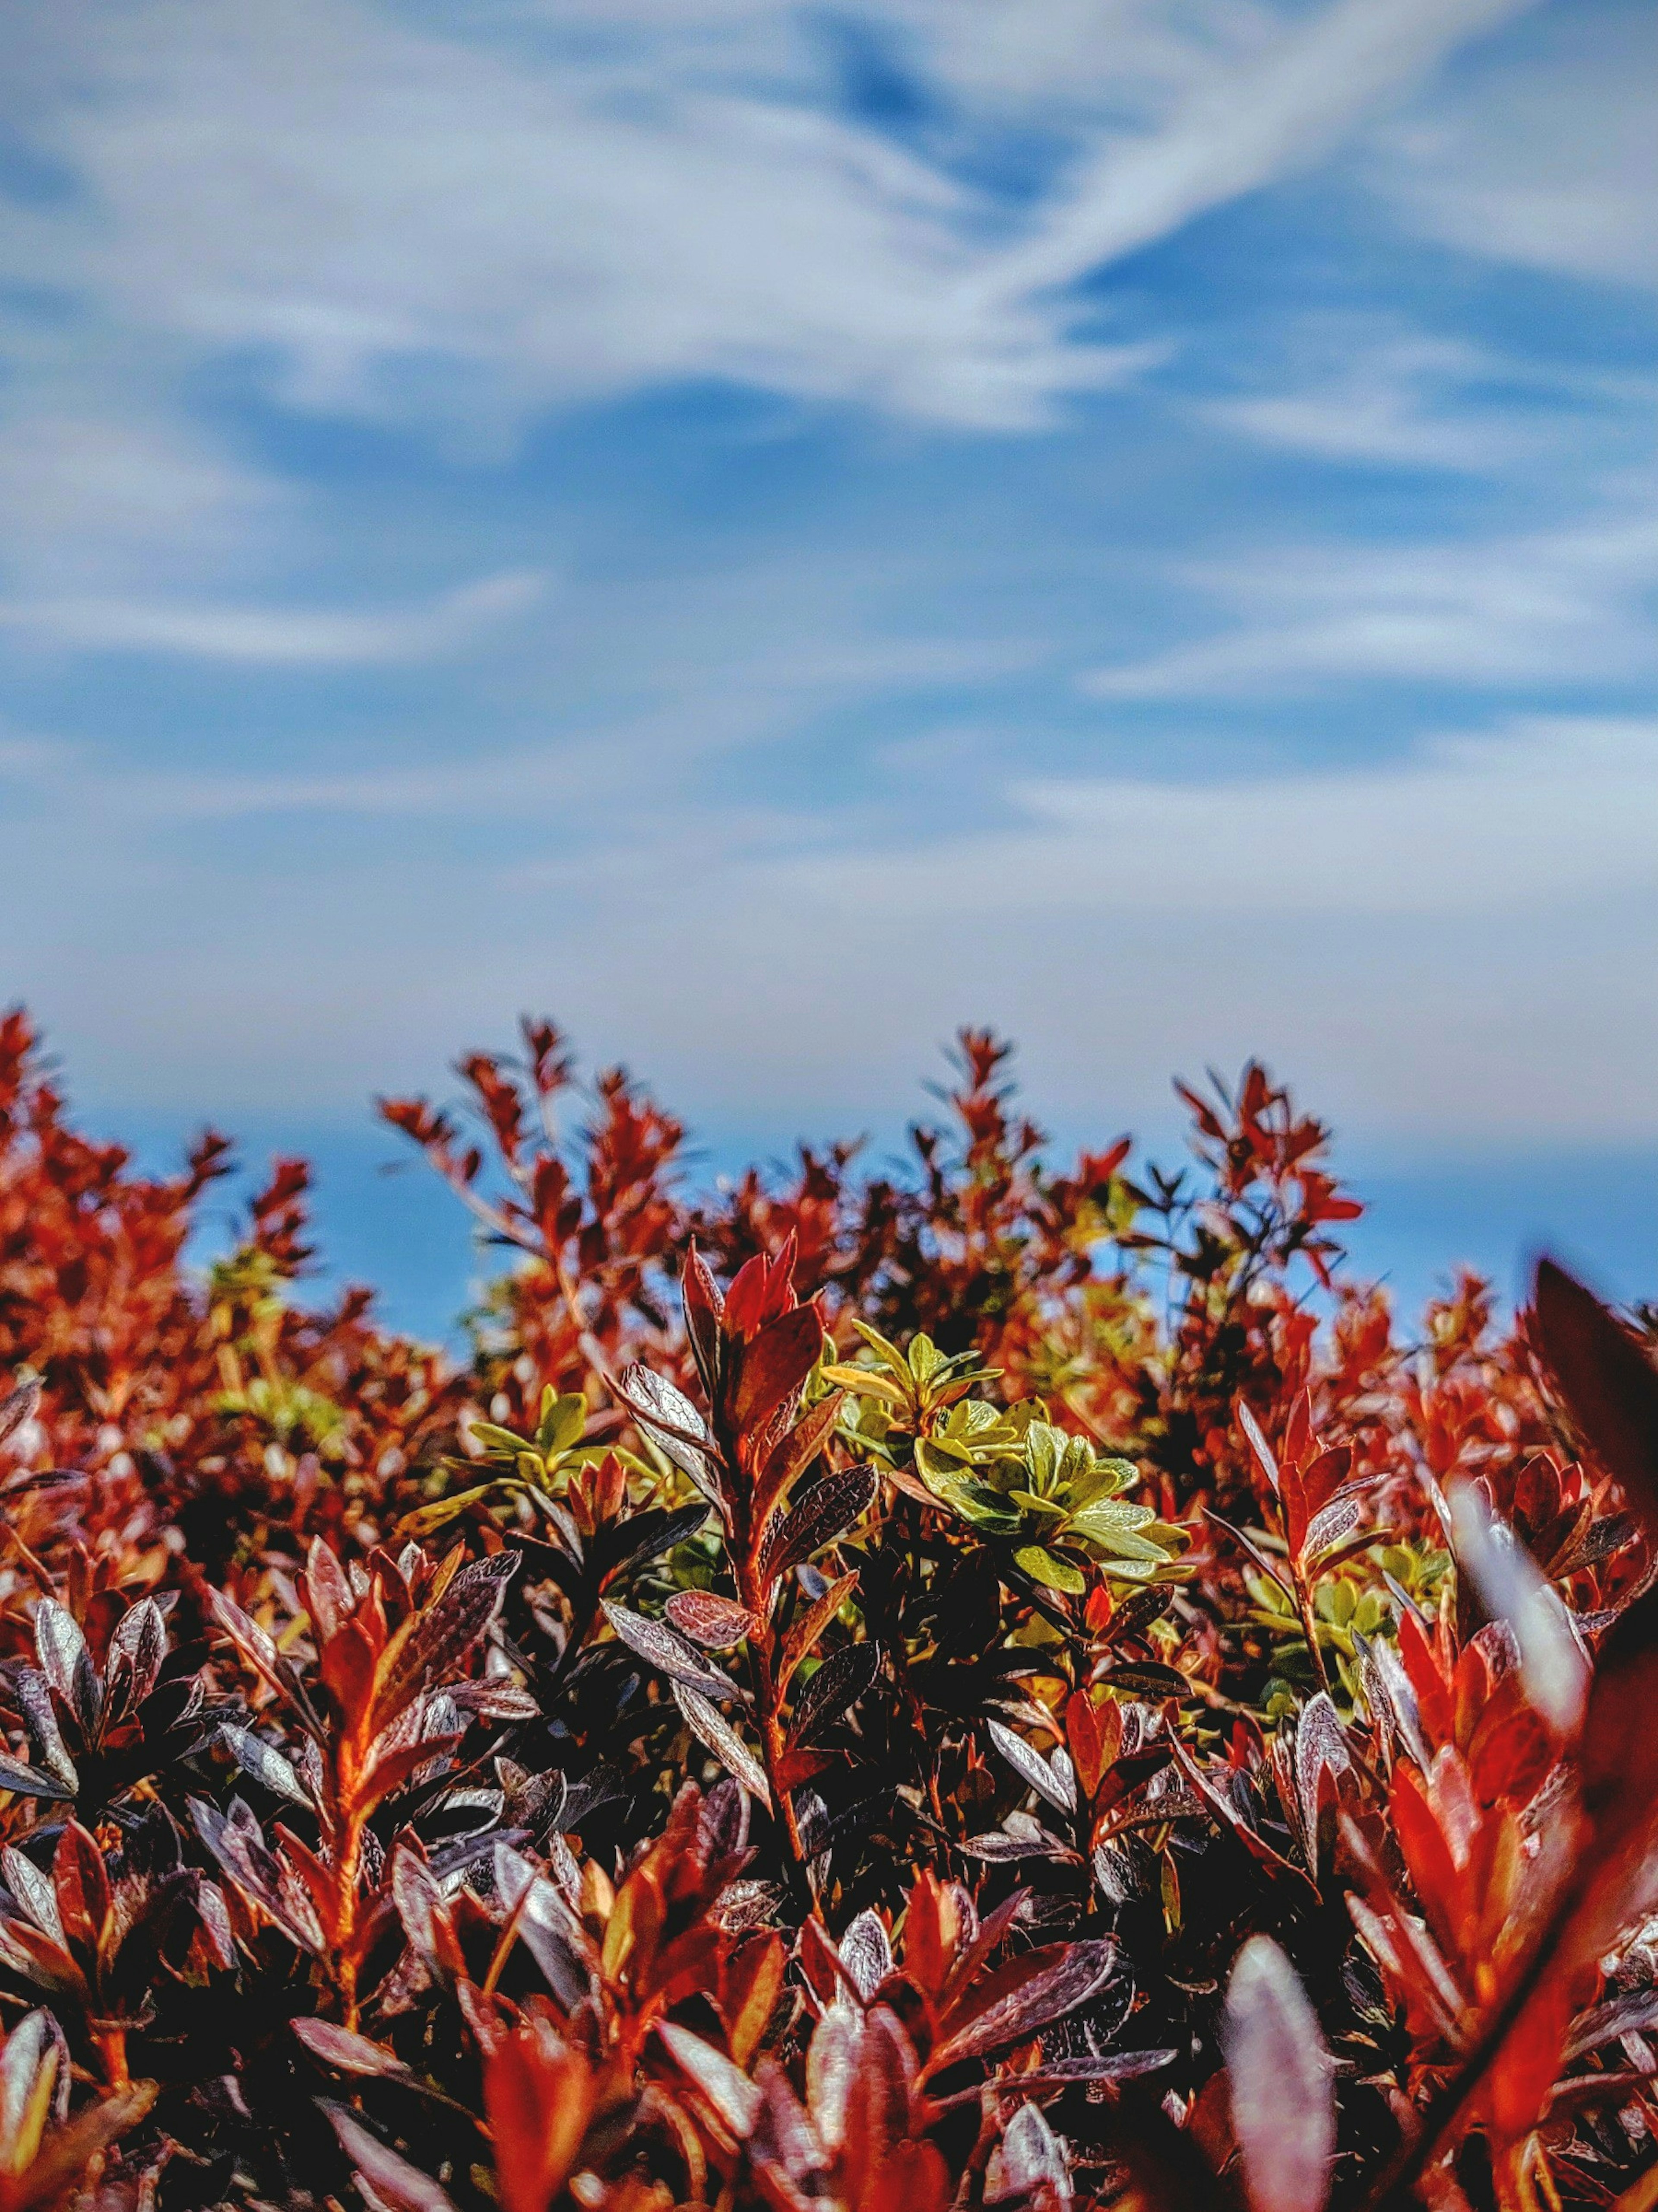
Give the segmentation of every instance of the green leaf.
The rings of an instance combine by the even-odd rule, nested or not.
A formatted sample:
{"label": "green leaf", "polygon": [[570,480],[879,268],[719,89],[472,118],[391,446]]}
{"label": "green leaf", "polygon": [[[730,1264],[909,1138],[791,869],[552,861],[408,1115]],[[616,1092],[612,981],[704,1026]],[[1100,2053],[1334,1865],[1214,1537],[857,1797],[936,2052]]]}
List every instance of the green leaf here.
{"label": "green leaf", "polygon": [[907,1363],[911,1372],[917,1382],[923,1385],[946,1364],[930,1336],[923,1333],[913,1337],[908,1348]]}
{"label": "green leaf", "polygon": [[515,1461],[528,1449],[525,1439],[503,1427],[485,1420],[475,1419],[470,1424],[470,1435],[490,1455],[508,1457]]}
{"label": "green leaf", "polygon": [[959,1440],[944,1434],[930,1437],[917,1437],[913,1452],[917,1466],[924,1480],[954,1479],[975,1464],[971,1449]]}
{"label": "green leaf", "polygon": [[1072,1526],[1095,1540],[1111,1541],[1125,1535],[1136,1535],[1155,1522],[1155,1512],[1148,1506],[1112,1498],[1099,1498],[1072,1514]]}
{"label": "green leaf", "polygon": [[1022,1525],[1022,1516],[1009,1509],[1001,1493],[956,1474],[927,1480],[927,1487],[943,1503],[975,1527],[999,1534],[1015,1535]]}
{"label": "green leaf", "polygon": [[852,1325],[862,1339],[899,1377],[907,1382],[911,1371],[904,1354],[898,1346],[863,1321],[855,1319]]}
{"label": "green leaf", "polygon": [[1087,1590],[1087,1580],[1081,1571],[1039,1545],[1025,1545],[1015,1553],[1015,1562],[1033,1581],[1067,1595],[1081,1595]]}
{"label": "green leaf", "polygon": [[1067,1517],[1066,1508],[1051,1499],[1040,1497],[1028,1491],[1015,1488],[1007,1493],[1010,1499],[1029,1510],[1062,1521]]}
{"label": "green leaf", "polygon": [[537,1449],[546,1457],[556,1457],[571,1449],[580,1442],[588,1416],[588,1402],[583,1393],[558,1395],[544,1391],[535,1441]]}
{"label": "green leaf", "polygon": [[500,1486],[491,1482],[456,1492],[416,1509],[402,1517],[396,1525],[396,1534],[405,1538],[421,1539],[443,1526],[466,1510],[469,1505],[486,1497]]}
{"label": "green leaf", "polygon": [[1065,1439],[1061,1432],[1045,1421],[1032,1420],[1025,1441],[1025,1461],[1032,1479],[1031,1486],[1034,1489],[1051,1489],[1062,1463]]}

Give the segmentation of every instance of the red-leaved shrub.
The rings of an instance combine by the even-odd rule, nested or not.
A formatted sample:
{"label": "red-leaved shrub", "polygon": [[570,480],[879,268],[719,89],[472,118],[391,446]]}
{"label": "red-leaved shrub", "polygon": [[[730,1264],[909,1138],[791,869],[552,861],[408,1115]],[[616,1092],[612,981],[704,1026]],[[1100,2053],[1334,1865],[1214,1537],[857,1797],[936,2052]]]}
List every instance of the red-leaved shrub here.
{"label": "red-leaved shrub", "polygon": [[1013,1101],[1004,1045],[967,1032],[944,1127],[915,1130],[908,1170],[868,1176],[848,1146],[699,1194],[683,1170],[683,1129],[618,1072],[583,1091],[557,1030],[526,1024],[521,1058],[469,1058],[464,1104],[382,1106],[472,1210],[500,1266],[459,1357],[382,1328],[367,1292],[308,1304],[305,1167],[278,1161],[235,1247],[203,1272],[186,1251],[229,1147],[210,1135],[169,1181],[77,1133],[21,1013],[0,1037],[0,2208],[338,2207],[596,2212],[1014,2212],[1658,2208],[1658,1377],[1646,1337],[1548,1264],[1512,1327],[1472,1277],[1402,1337],[1386,1297],[1350,1275],[1325,1130],[1255,1065],[1234,1091],[1187,1092],[1193,1159],[1165,1175],[1120,1140],[1060,1171]]}

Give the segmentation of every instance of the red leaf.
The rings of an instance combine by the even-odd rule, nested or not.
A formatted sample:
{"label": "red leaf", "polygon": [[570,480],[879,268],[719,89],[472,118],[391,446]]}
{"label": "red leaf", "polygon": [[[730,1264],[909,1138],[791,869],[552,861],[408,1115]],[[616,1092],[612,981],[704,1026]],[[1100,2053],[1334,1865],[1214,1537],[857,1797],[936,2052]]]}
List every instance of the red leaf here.
{"label": "red leaf", "polygon": [[735,1385],[732,1402],[733,1419],[740,1433],[746,1437],[765,1430],[782,1410],[793,1403],[820,1355],[823,1343],[823,1325],[814,1303],[794,1308],[770,1322],[741,1345],[737,1360]]}
{"label": "red leaf", "polygon": [[716,1593],[696,1589],[676,1592],[667,1600],[663,1611],[677,1630],[706,1650],[730,1649],[749,1634],[754,1624],[752,1614],[737,1601]]}

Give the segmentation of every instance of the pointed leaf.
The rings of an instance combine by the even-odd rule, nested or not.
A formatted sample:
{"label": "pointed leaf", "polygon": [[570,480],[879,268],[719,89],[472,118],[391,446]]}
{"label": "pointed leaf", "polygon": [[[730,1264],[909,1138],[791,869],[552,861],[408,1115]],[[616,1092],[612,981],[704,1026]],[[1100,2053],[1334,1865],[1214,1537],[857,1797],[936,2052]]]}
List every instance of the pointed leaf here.
{"label": "pointed leaf", "polygon": [[408,2081],[414,2079],[411,2069],[384,2045],[334,2023],[316,2018],[295,2018],[290,2023],[294,2033],[310,2052],[324,2064],[358,2076]]}
{"label": "pointed leaf", "polygon": [[406,1622],[389,1643],[377,1667],[369,1726],[375,1731],[385,1729],[425,1690],[455,1675],[498,1611],[507,1582],[517,1566],[517,1553],[504,1551],[461,1567],[436,1600]]}
{"label": "pointed leaf", "polygon": [[661,2022],[656,2032],[672,2057],[734,2136],[744,2141],[752,2130],[760,2110],[761,2092],[721,2051],[674,2022]]}
{"label": "pointed leaf", "polygon": [[730,1700],[745,1697],[739,1685],[715,1667],[695,1646],[667,1623],[635,1613],[618,1604],[606,1600],[603,1613],[619,1639],[642,1658],[678,1684],[687,1686],[705,1696]]}
{"label": "pointed leaf", "polygon": [[751,1795],[768,1808],[771,1802],[770,1787],[761,1764],[710,1703],[694,1689],[676,1680],[672,1686],[672,1694],[689,1729]]}
{"label": "pointed leaf", "polygon": [[1490,1512],[1476,1485],[1465,1480],[1453,1486],[1448,1499],[1456,1555],[1492,1617],[1507,1622],[1519,1647],[1521,1681],[1529,1702],[1560,1737],[1572,1736],[1582,1717],[1589,1688],[1590,1664],[1575,1638],[1564,1605],[1509,1526]]}
{"label": "pointed leaf", "polygon": [[1062,1767],[1051,1765],[1025,1741],[1000,1722],[991,1718],[985,1723],[993,1743],[1021,1778],[1060,1812],[1076,1812],[1076,1783],[1067,1763]]}
{"label": "pointed leaf", "polygon": [[930,2071],[1023,2041],[1100,1994],[1118,1971],[1119,1950],[1114,1942],[1108,1939],[1049,1946],[1026,1954],[991,1978],[984,1988],[951,2016],[954,2021],[967,2014],[930,2057]]}
{"label": "pointed leaf", "polygon": [[13,1389],[0,1402],[0,1443],[4,1442],[36,1416],[41,1399],[41,1383],[38,1377],[30,1376]]}
{"label": "pointed leaf", "polygon": [[290,1760],[251,1730],[224,1723],[220,1729],[221,1738],[243,1771],[276,1795],[311,1810],[313,1802]]}
{"label": "pointed leaf", "polygon": [[771,1583],[845,1533],[868,1510],[876,1493],[879,1480],[873,1468],[859,1465],[832,1474],[815,1484],[781,1520],[773,1522],[766,1535],[759,1566],[762,1582]]}
{"label": "pointed leaf", "polygon": [[790,1746],[806,1743],[855,1705],[873,1686],[880,1669],[881,1652],[880,1644],[869,1641],[844,1646],[831,1654],[808,1680],[797,1703],[789,1736]]}
{"label": "pointed leaf", "polygon": [[102,1705],[102,1690],[79,1624],[57,1599],[48,1596],[41,1598],[34,1619],[35,1644],[40,1668],[51,1686],[76,1717],[89,1736],[96,1731]]}
{"label": "pointed leaf", "polygon": [[318,2100],[344,2152],[374,2193],[375,2200],[393,2212],[456,2212],[453,2200],[437,2182],[385,2145],[351,2112],[326,2100]]}
{"label": "pointed leaf", "polygon": [[885,1924],[872,1909],[867,1909],[852,1919],[838,1946],[840,1962],[860,1996],[867,2004],[893,1969],[893,1954]]}
{"label": "pointed leaf", "polygon": [[690,1400],[672,1383],[637,1363],[625,1369],[615,1383],[616,1394],[643,1430],[674,1465],[679,1468],[712,1504],[722,1502],[717,1460],[705,1420]]}

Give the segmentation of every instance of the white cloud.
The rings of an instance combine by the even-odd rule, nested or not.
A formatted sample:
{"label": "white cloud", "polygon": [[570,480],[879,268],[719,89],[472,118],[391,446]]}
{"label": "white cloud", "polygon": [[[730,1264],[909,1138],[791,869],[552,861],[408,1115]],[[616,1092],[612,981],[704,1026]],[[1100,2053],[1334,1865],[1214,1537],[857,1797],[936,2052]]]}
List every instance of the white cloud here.
{"label": "white cloud", "polygon": [[1550,11],[1530,52],[1494,62],[1391,130],[1372,167],[1374,179],[1419,233],[1473,254],[1585,279],[1644,287],[1658,284],[1658,131],[1653,127],[1654,85],[1658,82],[1658,16],[1649,6],[1579,2]]}
{"label": "white cloud", "polygon": [[[268,349],[290,401],[344,410],[437,412],[453,422],[683,377],[729,377],[802,397],[850,399],[942,422],[1005,426],[1039,420],[1053,397],[1132,372],[1142,355],[1076,340],[1069,310],[1039,295],[1328,150],[1373,110],[1524,0],[1331,0],[1309,19],[1252,9],[1245,40],[1224,0],[1106,9],[1089,33],[1072,3],[1027,9],[1026,127],[1064,115],[1076,137],[1071,184],[1039,203],[1021,241],[999,246],[1009,214],[948,168],[835,112],[802,9],[766,25],[749,12],[618,8],[582,46],[576,18],[549,49],[507,43],[498,12],[444,35],[355,0],[296,0],[276,10],[241,2],[208,13],[184,0],[65,12],[35,0],[18,40],[13,120],[80,182],[73,204],[14,210],[9,258],[18,276],[77,289],[126,326],[210,352]],[[971,142],[974,117],[1005,118],[1006,87],[991,104],[960,24],[931,33],[932,11],[910,10],[906,25],[923,81],[954,106],[954,137]],[[1079,69],[1093,81],[1088,103],[1054,94]],[[1005,7],[988,18],[991,40],[1011,35]]]}
{"label": "white cloud", "polygon": [[[288,605],[317,518],[297,480],[234,455],[204,427],[201,374],[232,364],[283,406],[401,423],[497,458],[523,423],[548,409],[679,381],[714,379],[939,423],[1005,430],[1051,422],[1068,395],[1145,376],[1170,348],[1084,334],[1064,286],[1201,212],[1318,160],[1523,0],[986,0],[968,11],[898,0],[844,18],[912,73],[929,121],[909,143],[846,110],[817,12],[758,0],[587,0],[400,10],[381,0],[235,0],[205,11],[197,0],[18,0],[0,116],[64,181],[7,207],[0,277],[50,307],[0,313],[0,507],[10,569],[0,626],[64,647],[328,666],[445,650],[473,618],[457,599],[425,638],[421,617]],[[1256,435],[1327,442],[1317,395],[1240,401]],[[1044,148],[1024,206],[975,183],[984,155],[1012,137]],[[1372,396],[1372,444],[1453,433],[1391,417]]]}
{"label": "white cloud", "polygon": [[1205,417],[1253,441],[1326,460],[1381,466],[1479,473],[1510,465],[1537,449],[1538,428],[1515,421],[1513,410],[1480,403],[1470,389],[1479,383],[1525,380],[1514,367],[1463,341],[1436,338],[1349,315],[1329,319],[1301,333],[1300,359],[1277,382],[1203,405]]}
{"label": "white cloud", "polygon": [[1068,282],[1170,233],[1201,213],[1315,162],[1381,105],[1411,87],[1458,46],[1502,22],[1532,0],[1335,0],[1250,64],[1222,70],[1196,88],[1162,129],[1138,142],[1108,146],[1087,166],[1063,203],[1046,215],[1034,238],[1015,248],[988,272],[988,287],[1015,297]]}
{"label": "white cloud", "polygon": [[422,661],[465,648],[481,631],[526,611],[543,597],[546,579],[534,573],[510,571],[462,586],[424,605],[380,612],[82,597],[0,602],[0,630],[9,630],[33,643],[56,648],[186,656],[211,661],[296,667],[363,666]]}
{"label": "white cloud", "polygon": [[292,512],[292,496],[280,483],[240,463],[198,431],[163,418],[143,419],[133,393],[122,409],[113,394],[73,409],[55,392],[40,393],[0,427],[0,557],[12,574],[40,589],[84,588],[94,577],[125,585],[140,577],[237,565],[250,536],[265,543]]}
{"label": "white cloud", "polygon": [[909,851],[896,867],[887,854],[843,852],[790,865],[794,896],[868,908],[887,917],[1062,914],[1301,916],[1333,927],[1350,917],[1442,918],[1545,908],[1658,889],[1658,720],[1528,717],[1492,737],[1442,738],[1383,766],[1183,784],[1136,776],[1014,785],[1006,828]]}
{"label": "white cloud", "polygon": [[1241,611],[1245,622],[1211,638],[1150,659],[1095,670],[1083,685],[1096,698],[1132,700],[1197,698],[1265,691],[1282,694],[1376,679],[1503,689],[1588,680],[1603,684],[1651,675],[1656,658],[1643,605],[1658,578],[1658,522],[1620,493],[1616,507],[1547,532],[1401,544],[1347,543],[1287,549],[1257,547],[1228,562],[1187,569],[1186,580]]}

